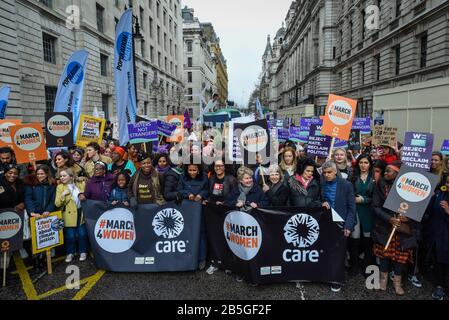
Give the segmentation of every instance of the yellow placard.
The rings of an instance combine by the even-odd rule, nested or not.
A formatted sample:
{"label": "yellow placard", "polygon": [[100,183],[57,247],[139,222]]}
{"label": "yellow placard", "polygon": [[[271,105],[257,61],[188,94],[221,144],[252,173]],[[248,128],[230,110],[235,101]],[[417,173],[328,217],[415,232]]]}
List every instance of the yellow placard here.
{"label": "yellow placard", "polygon": [[47,218],[41,218],[31,217],[30,222],[32,245],[32,253],[35,254],[47,251],[53,248],[64,244],[63,229],[55,230],[54,222],[58,220],[62,219],[62,211],[51,213]]}
{"label": "yellow placard", "polygon": [[105,119],[95,117],[82,114],[80,118],[79,125],[77,133],[76,145],[84,148],[91,142],[96,142],[100,145],[105,127],[106,121]]}

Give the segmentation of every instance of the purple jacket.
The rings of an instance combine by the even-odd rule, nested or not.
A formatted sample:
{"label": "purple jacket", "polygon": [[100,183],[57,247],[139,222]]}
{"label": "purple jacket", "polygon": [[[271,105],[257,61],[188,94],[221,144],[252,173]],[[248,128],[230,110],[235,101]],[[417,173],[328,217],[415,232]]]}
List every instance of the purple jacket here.
{"label": "purple jacket", "polygon": [[114,180],[114,176],[109,173],[102,177],[98,177],[94,176],[87,182],[86,187],[84,194],[87,199],[105,202],[107,202],[111,193]]}

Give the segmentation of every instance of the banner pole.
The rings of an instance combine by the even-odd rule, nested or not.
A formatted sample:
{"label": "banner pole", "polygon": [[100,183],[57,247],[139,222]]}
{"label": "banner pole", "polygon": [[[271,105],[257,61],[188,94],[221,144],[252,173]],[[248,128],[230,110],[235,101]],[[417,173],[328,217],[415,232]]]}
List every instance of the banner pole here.
{"label": "banner pole", "polygon": [[335,144],[336,139],[337,138],[333,137],[331,143],[329,151],[329,154],[327,158],[327,161],[331,160],[332,156],[332,152]]}
{"label": "banner pole", "polygon": [[52,267],[51,254],[51,250],[47,250],[46,252],[47,266],[47,270],[49,275],[53,274],[52,273]]}
{"label": "banner pole", "polygon": [[262,166],[260,164],[259,168],[260,174],[262,179],[263,185],[266,185],[264,177],[262,170]]}
{"label": "banner pole", "polygon": [[7,258],[8,252],[6,251],[4,252],[3,261],[3,287],[6,287],[6,272]]}
{"label": "banner pole", "polygon": [[390,244],[395,233],[397,229],[395,226],[392,231],[388,240],[384,249],[384,251],[387,251]]}

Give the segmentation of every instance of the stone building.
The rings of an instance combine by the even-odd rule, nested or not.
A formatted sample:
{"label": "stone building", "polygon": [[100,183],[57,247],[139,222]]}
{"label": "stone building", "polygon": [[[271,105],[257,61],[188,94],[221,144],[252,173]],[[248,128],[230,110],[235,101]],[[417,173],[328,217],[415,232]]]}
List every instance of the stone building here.
{"label": "stone building", "polygon": [[[111,119],[115,118],[115,96],[113,72],[115,27],[126,6],[132,5],[134,14],[138,19],[143,40],[135,39],[136,72],[138,99],[138,114],[153,117],[182,112],[182,105],[184,96],[182,78],[183,56],[181,6],[179,0],[136,0],[132,1],[116,0],[98,0],[94,1],[80,0],[3,0],[0,10],[1,37],[0,56],[0,83],[12,85],[12,92],[7,114],[7,118],[20,118],[27,122],[38,121],[43,122],[44,111],[52,111],[60,75],[69,56],[77,49],[86,49],[89,53],[83,101],[83,113],[91,113],[94,107],[105,112],[105,117]],[[79,25],[67,24],[79,13]]]}
{"label": "stone building", "polygon": [[187,95],[185,105],[189,110],[191,116],[195,119],[200,116],[200,106],[205,107],[198,95],[204,91],[204,98],[206,102],[212,99],[214,93],[217,93],[217,83],[216,60],[213,56],[210,45],[203,32],[203,26],[194,15],[194,9],[185,7],[182,11],[183,23],[183,35],[184,47],[183,51],[184,57],[184,79]]}

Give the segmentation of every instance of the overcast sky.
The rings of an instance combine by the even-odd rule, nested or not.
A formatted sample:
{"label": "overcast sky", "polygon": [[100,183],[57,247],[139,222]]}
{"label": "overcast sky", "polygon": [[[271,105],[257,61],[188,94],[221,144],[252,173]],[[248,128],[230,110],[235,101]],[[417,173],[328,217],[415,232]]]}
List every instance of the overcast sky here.
{"label": "overcast sky", "polygon": [[224,56],[227,61],[229,82],[229,100],[233,100],[240,105],[246,105],[260,73],[262,58],[267,42],[267,35],[270,34],[272,40],[277,30],[281,27],[292,0],[182,0],[182,7],[188,6],[195,10],[195,16],[199,18],[200,22],[211,22],[220,40],[220,45]]}

